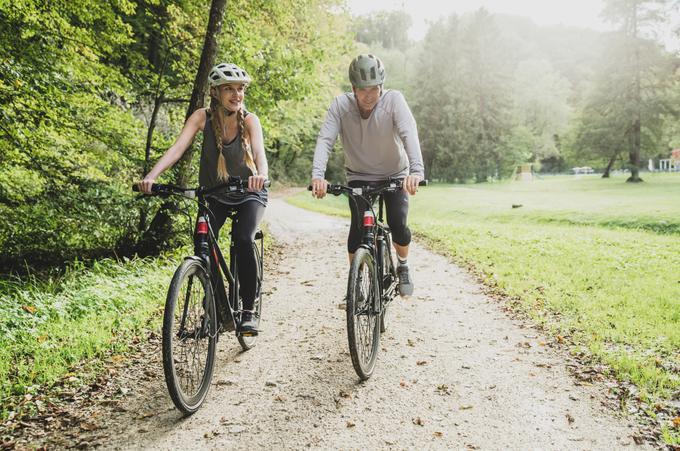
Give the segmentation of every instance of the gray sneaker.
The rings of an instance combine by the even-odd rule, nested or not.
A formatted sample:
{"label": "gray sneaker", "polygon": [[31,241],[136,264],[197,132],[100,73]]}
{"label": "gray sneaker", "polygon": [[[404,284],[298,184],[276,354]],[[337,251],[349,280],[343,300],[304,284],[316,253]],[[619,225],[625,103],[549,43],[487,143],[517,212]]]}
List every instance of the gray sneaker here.
{"label": "gray sneaker", "polygon": [[409,274],[409,270],[407,265],[400,265],[397,269],[397,273],[399,281],[398,289],[401,296],[409,296],[413,294],[414,286]]}

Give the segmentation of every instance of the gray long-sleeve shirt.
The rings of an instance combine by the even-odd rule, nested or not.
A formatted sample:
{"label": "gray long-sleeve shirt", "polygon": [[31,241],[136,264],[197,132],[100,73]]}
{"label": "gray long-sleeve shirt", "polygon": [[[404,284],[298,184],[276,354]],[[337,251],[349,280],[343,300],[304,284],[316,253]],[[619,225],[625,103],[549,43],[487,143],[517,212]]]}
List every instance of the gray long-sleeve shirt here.
{"label": "gray long-sleeve shirt", "polygon": [[416,123],[403,95],[399,91],[389,90],[383,93],[368,119],[361,118],[356,99],[353,93],[346,93],[336,97],[330,106],[318,136],[313,161],[312,178],[324,178],[329,155],[339,134],[345,154],[345,164],[347,180],[373,181],[391,177],[404,177],[411,174],[424,178],[424,168],[417,130]]}

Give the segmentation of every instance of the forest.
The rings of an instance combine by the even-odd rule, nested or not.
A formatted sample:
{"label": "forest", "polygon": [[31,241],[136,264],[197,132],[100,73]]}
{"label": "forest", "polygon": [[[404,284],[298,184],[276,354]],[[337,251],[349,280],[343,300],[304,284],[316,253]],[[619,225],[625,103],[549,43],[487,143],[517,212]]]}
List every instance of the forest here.
{"label": "forest", "polygon": [[[222,1],[218,28],[209,29],[210,10],[204,2],[167,0],[119,0],[104,3],[86,0],[48,2],[26,0],[0,3],[0,116],[0,266],[8,273],[23,273],[29,268],[60,267],[64,262],[110,256],[152,255],[173,246],[172,205],[138,202],[129,189],[173,142],[189,112],[205,103],[206,86],[196,85],[209,31],[216,44],[212,61],[232,61],[248,69],[254,80],[248,91],[247,107],[262,118],[271,177],[280,186],[307,183],[316,136],[331,97],[350,88],[346,76],[347,64],[356,53],[373,52],[384,60],[388,73],[386,88],[403,91],[416,117],[428,179],[465,184],[510,179],[519,164],[530,164],[538,174],[568,172],[573,166],[591,166],[607,177],[611,171],[627,171],[630,181],[639,181],[649,159],[668,158],[671,149],[679,147],[680,61],[677,50],[667,50],[653,32],[660,27],[671,27],[664,12],[678,5],[673,2],[608,0],[604,13],[617,28],[607,33],[562,26],[538,26],[526,18],[494,14],[484,10],[443,18],[432,24],[423,41],[414,42],[407,37],[411,19],[405,12],[389,11],[354,18],[341,0]],[[168,182],[195,184],[197,165],[189,151],[185,162],[165,176]],[[334,152],[327,178],[343,179],[342,152]]]}

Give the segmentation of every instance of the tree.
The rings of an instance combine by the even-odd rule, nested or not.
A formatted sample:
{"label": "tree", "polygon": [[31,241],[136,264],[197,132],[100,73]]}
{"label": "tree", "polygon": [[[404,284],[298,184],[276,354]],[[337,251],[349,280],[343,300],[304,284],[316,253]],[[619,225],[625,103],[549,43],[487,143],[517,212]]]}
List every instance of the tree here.
{"label": "tree", "polygon": [[571,93],[569,82],[554,69],[549,61],[543,60],[528,59],[519,63],[515,69],[512,94],[514,107],[513,116],[520,125],[515,135],[522,136],[527,132],[534,136],[530,141],[527,136],[516,142],[523,142],[528,145],[531,141],[531,147],[523,150],[528,153],[526,160],[539,162],[545,159],[559,157],[558,141],[559,136],[563,134],[567,127],[571,112],[568,103],[568,99]]}
{"label": "tree", "polygon": [[356,18],[355,23],[356,41],[368,44],[373,44],[378,43],[385,48],[405,50],[409,45],[408,31],[412,24],[412,20],[409,14],[404,11],[379,11],[369,15]]}
{"label": "tree", "polygon": [[643,157],[655,157],[662,136],[664,121],[669,117],[677,117],[677,103],[672,98],[672,85],[676,77],[673,72],[674,60],[660,45],[650,39],[631,37],[620,31],[605,37],[605,54],[597,67],[593,84],[586,97],[568,145],[572,156],[597,162],[606,162],[603,177],[608,177],[615,163],[622,155],[626,155],[631,174],[627,181],[640,183],[639,168]]}
{"label": "tree", "polygon": [[[208,77],[210,69],[214,66],[217,50],[217,37],[221,30],[226,2],[226,0],[212,0],[209,14],[209,18],[200,59],[194,81],[190,99],[185,116],[185,121],[198,109],[203,107],[208,85]],[[149,228],[142,236],[138,252],[142,254],[156,254],[172,233],[172,215],[177,209],[176,203],[172,201],[167,201],[162,206],[152,221]],[[175,183],[180,186],[187,186],[190,176],[191,161],[193,154],[193,146],[190,146],[177,164],[176,177]]]}
{"label": "tree", "polygon": [[604,12],[605,16],[620,27],[615,39],[611,41],[610,54],[616,58],[610,61],[611,81],[618,89],[612,92],[613,96],[609,100],[612,105],[612,109],[624,116],[624,129],[620,130],[627,138],[627,147],[631,174],[627,182],[641,182],[639,171],[643,129],[657,129],[663,113],[664,81],[668,79],[668,73],[659,73],[663,64],[659,57],[659,45],[645,38],[651,27],[664,21],[664,7],[671,3],[667,0],[607,0]]}

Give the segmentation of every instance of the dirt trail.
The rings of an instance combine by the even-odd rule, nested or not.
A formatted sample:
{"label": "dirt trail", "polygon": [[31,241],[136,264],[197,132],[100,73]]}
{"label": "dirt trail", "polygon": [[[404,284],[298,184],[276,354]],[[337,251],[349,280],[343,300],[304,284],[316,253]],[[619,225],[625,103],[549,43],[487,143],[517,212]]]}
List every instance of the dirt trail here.
{"label": "dirt trail", "polygon": [[271,232],[283,246],[275,267],[269,266],[266,275],[263,332],[256,348],[242,354],[234,336],[221,336],[214,384],[203,407],[192,417],[183,420],[173,407],[160,376],[138,389],[134,383],[124,412],[96,420],[108,425],[102,445],[112,449],[297,449],[302,448],[391,449],[636,449],[633,424],[602,407],[603,388],[576,386],[563,355],[542,343],[547,340],[536,331],[506,316],[498,302],[488,298],[474,279],[444,258],[414,243],[410,260],[414,269],[415,296],[397,300],[392,306],[388,332],[383,337],[377,369],[370,381],[359,383],[348,355],[344,311],[338,308],[345,292],[347,263],[344,245],[348,222],[300,210],[273,198],[267,212]]}

